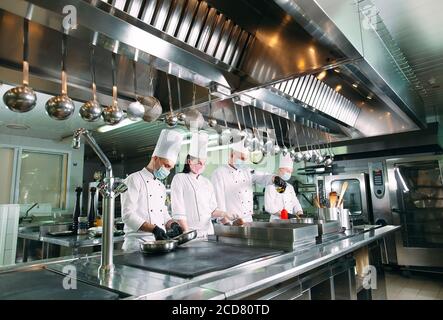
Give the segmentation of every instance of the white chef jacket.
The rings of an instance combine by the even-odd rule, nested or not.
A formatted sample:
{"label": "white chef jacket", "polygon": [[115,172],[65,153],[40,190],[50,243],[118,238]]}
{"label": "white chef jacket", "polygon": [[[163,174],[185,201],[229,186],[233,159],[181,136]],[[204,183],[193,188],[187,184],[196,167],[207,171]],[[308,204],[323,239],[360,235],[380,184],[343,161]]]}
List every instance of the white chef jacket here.
{"label": "white chef jacket", "polygon": [[278,193],[274,186],[267,186],[265,190],[265,195],[264,202],[266,211],[271,214],[270,221],[280,219],[280,214],[281,210],[286,209],[291,215],[303,210],[296,196],[293,186],[287,183],[286,189],[284,193]]}
{"label": "white chef jacket", "polygon": [[213,211],[217,209],[217,203],[214,190],[210,180],[203,176],[192,173],[177,173],[174,177],[171,184],[171,195],[172,217],[177,220],[179,219],[186,220],[190,229],[197,230],[197,237],[206,237],[207,235],[214,234],[214,231],[211,219]]}
{"label": "white chef jacket", "polygon": [[171,218],[168,212],[167,206],[165,205],[166,195],[166,189],[163,183],[154,177],[152,173],[145,168],[128,176],[125,181],[128,188],[127,192],[121,194],[122,219],[125,224],[124,228],[125,234],[125,241],[123,245],[123,250],[138,250],[139,246],[139,238],[146,241],[155,240],[154,234],[148,232],[138,231],[144,222],[154,224],[166,231],[165,225]]}
{"label": "white chef jacket", "polygon": [[271,175],[247,169],[236,169],[228,165],[223,165],[214,171],[211,179],[216,195],[218,209],[224,211],[237,214],[246,222],[252,222],[253,206],[253,184],[257,183],[264,186],[272,183],[274,175]]}

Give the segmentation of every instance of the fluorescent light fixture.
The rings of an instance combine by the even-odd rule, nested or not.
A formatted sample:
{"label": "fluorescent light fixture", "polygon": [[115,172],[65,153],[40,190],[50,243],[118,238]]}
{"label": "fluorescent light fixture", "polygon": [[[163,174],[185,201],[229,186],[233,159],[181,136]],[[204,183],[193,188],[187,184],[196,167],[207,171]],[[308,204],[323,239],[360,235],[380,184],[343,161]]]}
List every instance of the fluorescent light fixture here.
{"label": "fluorescent light fixture", "polygon": [[408,193],[410,191],[400,171],[398,167],[397,166],[394,170],[394,171],[396,174],[397,181],[399,181],[402,187],[403,191],[403,193]]}
{"label": "fluorescent light fixture", "polygon": [[133,124],[141,121],[141,119],[136,120],[124,119],[119,123],[115,125],[106,125],[102,126],[97,129],[98,132],[103,133],[111,131],[117,129]]}

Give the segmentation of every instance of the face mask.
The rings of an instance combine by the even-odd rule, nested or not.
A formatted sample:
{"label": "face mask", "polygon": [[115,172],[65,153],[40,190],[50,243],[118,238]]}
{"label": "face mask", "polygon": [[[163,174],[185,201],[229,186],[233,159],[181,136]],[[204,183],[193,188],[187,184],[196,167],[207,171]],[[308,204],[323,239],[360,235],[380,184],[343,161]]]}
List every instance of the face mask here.
{"label": "face mask", "polygon": [[199,175],[204,171],[205,167],[204,165],[200,164],[190,164],[190,168],[193,173]]}
{"label": "face mask", "polygon": [[280,176],[284,181],[288,181],[291,177],[291,174],[287,173],[284,173],[284,174]]}
{"label": "face mask", "polygon": [[164,180],[170,173],[170,171],[163,166],[160,167],[160,168],[154,171],[154,176],[158,179],[160,180]]}
{"label": "face mask", "polygon": [[242,160],[237,158],[235,161],[234,166],[238,169],[244,169],[248,167],[247,163],[245,162],[247,161]]}

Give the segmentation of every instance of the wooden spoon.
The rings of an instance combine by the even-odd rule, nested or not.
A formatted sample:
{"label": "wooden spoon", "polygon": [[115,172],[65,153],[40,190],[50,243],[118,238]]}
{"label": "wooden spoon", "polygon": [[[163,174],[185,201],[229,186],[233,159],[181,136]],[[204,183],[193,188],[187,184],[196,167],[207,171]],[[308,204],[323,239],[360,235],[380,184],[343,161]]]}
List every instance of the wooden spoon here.
{"label": "wooden spoon", "polygon": [[337,207],[341,207],[342,203],[343,205],[344,197],[345,193],[348,187],[348,183],[349,182],[345,181],[342,186],[340,194],[338,204],[337,202]]}
{"label": "wooden spoon", "polygon": [[330,193],[329,196],[330,208],[334,208],[336,205],[338,198],[338,196],[336,192],[334,191]]}

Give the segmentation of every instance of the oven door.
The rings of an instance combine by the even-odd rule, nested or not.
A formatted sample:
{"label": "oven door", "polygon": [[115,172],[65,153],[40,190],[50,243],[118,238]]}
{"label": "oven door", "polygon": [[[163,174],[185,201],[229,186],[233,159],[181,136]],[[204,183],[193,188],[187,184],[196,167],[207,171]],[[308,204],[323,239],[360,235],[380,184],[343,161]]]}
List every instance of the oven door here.
{"label": "oven door", "polygon": [[430,157],[416,161],[407,161],[400,159],[387,161],[394,223],[402,226],[401,232],[396,233],[396,239],[397,261],[399,265],[412,266],[443,267],[443,184],[441,166],[441,160],[435,157]]}
{"label": "oven door", "polygon": [[362,173],[363,174],[347,174],[327,176],[324,177],[325,193],[325,199],[329,199],[329,194],[334,191],[338,194],[339,196],[344,182],[348,182],[348,186],[344,198],[343,207],[350,210],[351,218],[356,225],[367,224],[370,222],[369,215],[367,187],[368,183],[367,175]]}

